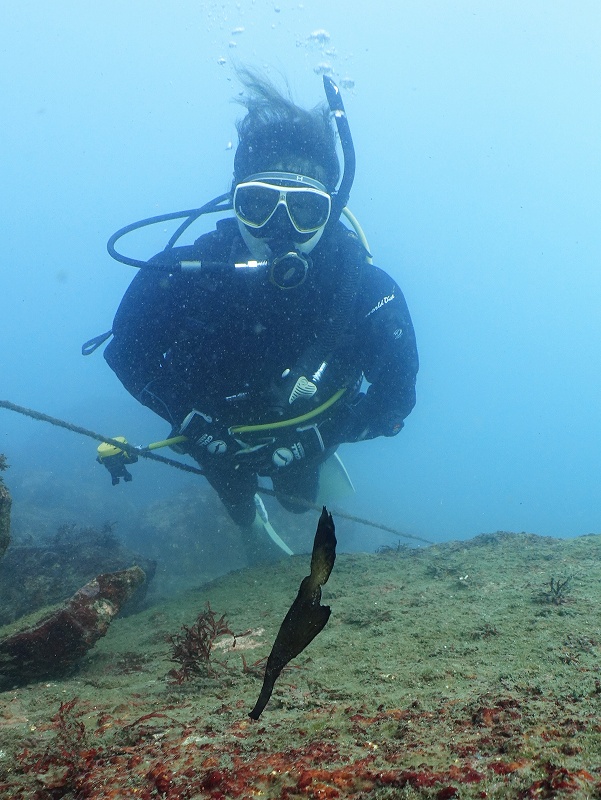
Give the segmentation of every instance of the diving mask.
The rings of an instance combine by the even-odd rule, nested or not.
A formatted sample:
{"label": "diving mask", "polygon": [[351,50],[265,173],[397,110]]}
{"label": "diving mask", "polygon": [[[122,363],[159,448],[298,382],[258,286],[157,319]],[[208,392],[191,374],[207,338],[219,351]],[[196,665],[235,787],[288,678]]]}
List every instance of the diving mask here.
{"label": "diving mask", "polygon": [[294,229],[298,234],[312,234],[322,230],[328,221],[331,210],[331,198],[323,184],[309,177],[285,172],[264,172],[249,176],[246,180],[236,185],[233,197],[233,207],[237,217],[242,223],[252,229],[262,229],[272,218],[282,204]]}

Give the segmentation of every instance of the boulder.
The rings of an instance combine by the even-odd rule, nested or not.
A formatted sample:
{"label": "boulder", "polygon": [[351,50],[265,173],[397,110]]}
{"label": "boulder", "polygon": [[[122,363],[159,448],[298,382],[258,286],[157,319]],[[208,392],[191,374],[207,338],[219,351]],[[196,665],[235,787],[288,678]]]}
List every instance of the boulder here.
{"label": "boulder", "polygon": [[118,572],[99,575],[76,592],[70,600],[35,619],[33,615],[12,627],[0,640],[0,692],[30,682],[64,675],[69,673],[81,659],[107,631],[111,622],[123,606],[145,579],[143,570],[136,566]]}

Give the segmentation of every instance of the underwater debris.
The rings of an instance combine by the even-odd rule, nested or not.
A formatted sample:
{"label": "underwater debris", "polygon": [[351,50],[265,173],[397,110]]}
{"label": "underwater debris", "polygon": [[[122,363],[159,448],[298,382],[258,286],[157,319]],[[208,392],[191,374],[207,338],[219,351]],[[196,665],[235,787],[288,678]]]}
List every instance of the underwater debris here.
{"label": "underwater debris", "polygon": [[276,679],[286,664],[293,658],[300,654],[325,626],[330,616],[330,606],[321,606],[321,586],[327,582],[335,561],[336,536],[332,516],[324,506],[319,521],[315,537],[311,562],[311,572],[301,583],[297,596],[282,623],[267,662],[263,684],[258,700],[249,715],[253,719],[258,720],[271,696]]}
{"label": "underwater debris", "polygon": [[216,672],[211,661],[211,655],[216,639],[224,635],[228,634],[236,638],[227,621],[225,614],[218,618],[208,602],[206,610],[199,614],[195,623],[190,627],[182,625],[181,632],[168,637],[172,647],[170,660],[180,664],[182,668],[170,670],[169,676],[175,683],[180,684],[190,680],[196,676],[215,677]]}
{"label": "underwater debris", "polygon": [[41,679],[67,674],[108,630],[110,624],[125,603],[145,580],[145,574],[138,566],[118,572],[100,575],[85,585],[65,604],[27,626],[0,639],[0,691]]}

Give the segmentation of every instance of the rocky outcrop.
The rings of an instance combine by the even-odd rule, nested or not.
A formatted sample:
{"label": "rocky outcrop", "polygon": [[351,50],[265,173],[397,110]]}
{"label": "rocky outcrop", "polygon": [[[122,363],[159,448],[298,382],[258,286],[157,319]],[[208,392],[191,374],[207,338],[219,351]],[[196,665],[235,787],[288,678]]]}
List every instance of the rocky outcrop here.
{"label": "rocky outcrop", "polygon": [[[10,541],[10,520],[11,498],[7,488],[4,484],[0,476],[0,557],[1,559]],[[6,460],[4,455],[0,454],[0,471],[6,469]]]}
{"label": "rocky outcrop", "polygon": [[111,622],[122,607],[144,581],[146,575],[138,566],[117,572],[99,575],[80,589],[69,601],[37,619],[22,620],[0,640],[0,692],[30,682],[68,674],[82,657],[93,647],[97,640],[105,635]]}
{"label": "rocky outcrop", "polygon": [[114,534],[110,525],[98,529],[84,528],[74,525],[63,525],[53,539],[45,540],[34,546],[21,546],[15,537],[0,564],[0,626],[11,624],[23,616],[66,601],[82,586],[99,574],[118,572],[133,566],[139,566],[146,574],[146,581],[127,608],[128,613],[136,610],[143,604],[147,586],[151,581],[156,569],[156,563],[123,545]]}

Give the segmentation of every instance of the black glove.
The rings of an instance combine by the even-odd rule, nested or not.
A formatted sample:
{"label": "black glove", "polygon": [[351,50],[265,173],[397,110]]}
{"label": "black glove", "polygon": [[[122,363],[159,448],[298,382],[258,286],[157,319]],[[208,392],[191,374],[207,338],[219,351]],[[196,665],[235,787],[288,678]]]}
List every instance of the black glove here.
{"label": "black glove", "polygon": [[233,452],[239,448],[238,444],[234,438],[208,414],[193,409],[185,418],[179,427],[172,432],[171,436],[180,435],[186,437],[186,441],[172,446],[176,452],[189,453],[193,450],[202,449],[211,456],[220,457]]}
{"label": "black glove", "polygon": [[392,410],[382,412],[375,403],[373,397],[368,394],[360,393],[340,416],[338,422],[339,434],[338,441],[353,442],[371,439],[381,436],[391,437],[397,435],[403,427],[403,418],[400,413]]}

